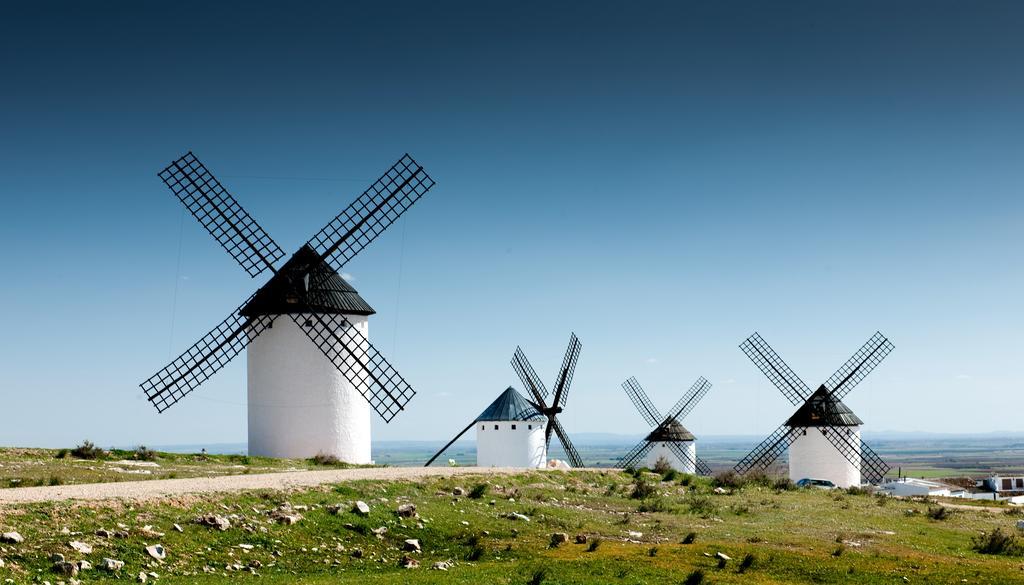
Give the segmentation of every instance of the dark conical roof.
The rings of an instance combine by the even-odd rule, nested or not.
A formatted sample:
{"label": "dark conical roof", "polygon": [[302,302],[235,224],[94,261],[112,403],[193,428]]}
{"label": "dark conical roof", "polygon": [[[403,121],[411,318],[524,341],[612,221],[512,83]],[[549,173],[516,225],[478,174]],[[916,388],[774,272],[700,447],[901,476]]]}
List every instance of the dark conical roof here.
{"label": "dark conical roof", "polygon": [[666,424],[662,424],[655,429],[644,439],[649,442],[666,442],[689,441],[693,441],[697,438],[681,424],[677,420],[673,419]]}
{"label": "dark conical roof", "polygon": [[790,427],[856,426],[862,425],[863,421],[856,416],[851,409],[839,400],[834,398],[823,384],[807,400],[784,424]]}
{"label": "dark conical roof", "polygon": [[539,412],[537,408],[512,387],[509,387],[501,394],[477,417],[476,421],[519,421],[545,419],[544,415]]}
{"label": "dark conical roof", "polygon": [[[308,245],[303,245],[256,294],[252,300],[240,310],[240,315],[247,316],[302,313],[306,312],[369,315],[376,313],[355,290]],[[299,280],[307,271],[308,276]],[[296,291],[303,302],[296,298]]]}

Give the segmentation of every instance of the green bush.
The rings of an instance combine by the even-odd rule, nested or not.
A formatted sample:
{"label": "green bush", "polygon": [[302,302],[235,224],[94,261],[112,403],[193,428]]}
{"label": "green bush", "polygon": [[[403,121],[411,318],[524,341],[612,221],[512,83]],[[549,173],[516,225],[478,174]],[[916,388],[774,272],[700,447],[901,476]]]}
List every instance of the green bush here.
{"label": "green bush", "polygon": [[684,581],[684,585],[699,585],[703,584],[705,579],[705,575],[703,571],[698,569],[690,573]]}
{"label": "green bush", "polygon": [[927,515],[931,520],[943,521],[949,519],[953,514],[949,508],[940,505],[935,507],[929,507],[927,511]]}
{"label": "green bush", "polygon": [[751,553],[747,553],[741,561],[738,568],[738,573],[744,573],[748,570],[752,568],[756,560],[756,556]]}
{"label": "green bush", "polygon": [[322,466],[336,466],[342,463],[336,456],[320,452],[309,460],[312,464]]}
{"label": "green bush", "polygon": [[483,497],[488,491],[489,487],[486,483],[480,483],[473,486],[469,492],[468,497],[472,499],[479,499]]}
{"label": "green bush", "polygon": [[630,495],[631,499],[645,499],[654,496],[656,493],[656,488],[653,484],[638,476],[633,484],[633,488]]}
{"label": "green bush", "polygon": [[657,474],[664,476],[668,472],[673,470],[669,461],[666,457],[662,455],[656,461],[652,471]]}
{"label": "green bush", "polygon": [[601,543],[601,538],[592,538],[589,542],[587,549],[588,552],[594,552],[600,547]]}
{"label": "green bush", "polygon": [[694,543],[698,535],[694,532],[690,532],[682,539],[681,544],[688,545]]}
{"label": "green bush", "polygon": [[1024,548],[1012,534],[1004,533],[999,527],[991,533],[983,533],[972,538],[972,548],[976,551],[982,554],[1012,556],[1021,556],[1024,552]]}
{"label": "green bush", "polygon": [[528,582],[529,585],[540,585],[546,580],[548,573],[547,568],[541,568],[534,571],[533,572],[529,581]]}
{"label": "green bush", "polygon": [[94,460],[103,458],[107,454],[104,450],[95,446],[90,440],[85,440],[69,452],[74,458],[86,460]]}
{"label": "green bush", "polygon": [[155,461],[157,458],[157,452],[148,448],[144,445],[140,445],[133,451],[133,459],[140,461]]}

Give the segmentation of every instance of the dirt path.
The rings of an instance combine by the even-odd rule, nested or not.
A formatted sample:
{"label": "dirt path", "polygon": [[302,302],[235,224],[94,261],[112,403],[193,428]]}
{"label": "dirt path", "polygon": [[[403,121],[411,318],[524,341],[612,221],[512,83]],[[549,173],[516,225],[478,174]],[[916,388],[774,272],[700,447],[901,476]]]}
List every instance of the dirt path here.
{"label": "dirt path", "polygon": [[517,468],[433,467],[403,467],[399,468],[372,468],[286,472],[201,478],[192,478],[17,488],[0,489],[0,505],[4,504],[70,500],[101,500],[118,499],[145,500],[175,495],[202,493],[231,492],[259,489],[284,489],[310,487],[325,484],[357,480],[404,480],[428,477],[439,477],[483,475],[500,475],[524,472]]}

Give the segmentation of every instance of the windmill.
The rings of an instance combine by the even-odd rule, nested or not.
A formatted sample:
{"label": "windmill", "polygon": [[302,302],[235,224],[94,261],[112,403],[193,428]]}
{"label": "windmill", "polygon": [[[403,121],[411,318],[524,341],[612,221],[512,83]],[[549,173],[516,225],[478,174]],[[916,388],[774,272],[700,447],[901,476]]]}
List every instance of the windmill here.
{"label": "windmill", "polygon": [[644,467],[653,468],[658,460],[663,457],[668,460],[673,469],[690,474],[710,475],[711,471],[708,465],[696,455],[695,437],[680,423],[703,398],[713,385],[701,376],[670,410],[667,416],[662,416],[634,376],[629,378],[621,385],[641,415],[653,429],[644,439],[630,450],[616,465],[621,468],[633,468],[642,463]]}
{"label": "windmill", "polygon": [[415,394],[414,390],[368,340],[368,316],[375,312],[339,274],[342,267],[393,223],[435,184],[417,162],[405,154],[361,195],[278,267],[274,265],[286,255],[282,250],[190,151],[160,172],[160,179],[252,278],[269,271],[273,276],[225,319],[173,361],[140,385],[150,402],[161,413],[189,394],[247,347],[248,425],[250,453],[278,457],[309,457],[322,452],[351,463],[370,462],[370,407],[389,423]]}
{"label": "windmill", "polygon": [[826,479],[841,487],[860,485],[862,477],[871,483],[879,483],[890,468],[873,450],[860,440],[860,427],[864,423],[841,400],[869,374],[893,349],[893,344],[878,331],[860,349],[814,392],[804,383],[769,345],[756,332],[740,345],[741,349],[798,410],[734,467],[741,474],[756,468],[765,469],[788,448],[789,452],[789,477],[795,481],[805,478]]}

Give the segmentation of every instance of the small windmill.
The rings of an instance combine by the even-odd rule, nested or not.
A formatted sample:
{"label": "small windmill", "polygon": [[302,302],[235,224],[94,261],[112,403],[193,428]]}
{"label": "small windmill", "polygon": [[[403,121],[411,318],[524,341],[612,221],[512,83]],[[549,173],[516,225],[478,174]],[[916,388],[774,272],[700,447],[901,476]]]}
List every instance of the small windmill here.
{"label": "small windmill", "polygon": [[269,271],[273,276],[224,320],[172,362],[140,385],[150,402],[162,413],[213,375],[248,346],[249,453],[282,457],[309,457],[323,451],[350,462],[370,462],[370,406],[389,423],[416,392],[368,340],[367,317],[375,312],[339,274],[341,268],[394,222],[435,184],[420,165],[405,154],[359,197],[315,235],[279,268],[274,265],[285,256],[283,251],[190,151],[158,174],[174,194],[252,278]]}
{"label": "small windmill", "polygon": [[[564,408],[582,345],[573,332],[555,383],[555,392],[549,407],[545,401],[549,393],[519,346],[515,349],[511,364],[534,400],[530,402],[510,386],[479,416],[424,464],[428,466],[457,440],[478,422],[486,422],[477,432],[477,447],[478,466],[504,466],[511,461],[527,461],[525,465],[510,465],[533,467],[535,461],[545,462],[552,433],[557,434],[572,467],[583,467],[583,462],[557,418]],[[534,427],[532,421],[544,421]],[[536,442],[542,439],[539,450]],[[493,425],[494,429],[488,429],[487,424]],[[544,431],[542,436],[538,434],[539,429]]]}
{"label": "small windmill", "polygon": [[680,423],[703,398],[713,385],[701,376],[670,410],[667,416],[662,416],[634,376],[629,378],[621,385],[641,415],[653,429],[645,438],[628,452],[616,465],[621,468],[634,468],[640,463],[649,468],[653,468],[659,459],[663,457],[668,460],[672,468],[685,473],[707,475],[711,473],[710,467],[696,455],[695,436]]}
{"label": "small windmill", "polygon": [[860,427],[864,422],[840,401],[869,374],[893,349],[893,344],[878,331],[823,384],[813,392],[756,332],[740,345],[741,349],[798,410],[734,467],[741,474],[756,468],[765,469],[789,448],[789,476],[795,481],[805,478],[826,479],[841,487],[860,485],[862,478],[871,483],[879,483],[890,468],[873,450],[860,440]]}

